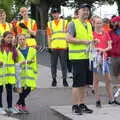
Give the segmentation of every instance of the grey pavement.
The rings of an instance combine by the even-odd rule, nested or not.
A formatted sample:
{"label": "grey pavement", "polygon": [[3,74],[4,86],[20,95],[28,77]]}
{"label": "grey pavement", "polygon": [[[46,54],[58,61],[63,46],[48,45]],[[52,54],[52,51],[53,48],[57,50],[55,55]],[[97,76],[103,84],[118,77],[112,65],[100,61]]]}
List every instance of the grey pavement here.
{"label": "grey pavement", "polygon": [[120,107],[120,106],[105,105],[101,108],[96,108],[95,105],[88,105],[89,108],[93,109],[94,112],[91,114],[85,114],[85,113],[82,115],[73,115],[72,112],[71,107],[73,106],[51,106],[51,110],[52,109],[57,112],[58,112],[68,118],[74,120],[103,120],[101,119],[106,120],[119,120],[120,118],[120,113],[119,115]]}
{"label": "grey pavement", "polygon": [[[56,88],[52,88],[51,85],[51,80],[52,82],[50,71],[50,69],[49,54],[45,53],[39,53],[38,56],[38,60],[39,66],[38,73],[37,89],[31,92],[31,93],[26,100],[29,110],[31,114],[25,115],[20,115],[4,116],[0,115],[0,120],[12,120],[16,119],[23,120],[68,120],[71,118],[66,117],[58,112],[52,111],[54,110],[49,107],[53,106],[71,106],[72,104],[71,91],[72,81],[73,80],[69,79],[68,80],[70,87],[66,88],[65,89],[62,85],[61,73],[59,65],[58,66],[59,70],[58,68],[58,85]],[[87,95],[86,102],[90,105],[95,105],[95,98],[91,92],[91,88],[89,88],[86,92],[86,97]],[[107,104],[108,100],[106,96],[104,95],[106,94],[104,86],[104,82],[102,82],[100,83],[101,89],[100,87],[101,99],[103,104]],[[14,94],[13,95],[13,105],[15,104],[18,98],[18,94],[16,93]],[[6,93],[4,91],[3,98],[3,102],[5,105],[4,107],[6,107]],[[68,109],[69,111],[71,110],[69,109]]]}

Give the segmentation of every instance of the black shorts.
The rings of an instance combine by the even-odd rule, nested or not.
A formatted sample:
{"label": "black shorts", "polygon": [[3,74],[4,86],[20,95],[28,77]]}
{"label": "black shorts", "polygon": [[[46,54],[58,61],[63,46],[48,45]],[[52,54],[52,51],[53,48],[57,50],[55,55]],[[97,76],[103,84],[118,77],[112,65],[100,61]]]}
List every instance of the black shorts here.
{"label": "black shorts", "polygon": [[93,71],[89,69],[89,60],[87,59],[83,60],[76,60],[72,61],[73,69],[73,87],[83,87],[87,85],[92,85],[93,83]]}

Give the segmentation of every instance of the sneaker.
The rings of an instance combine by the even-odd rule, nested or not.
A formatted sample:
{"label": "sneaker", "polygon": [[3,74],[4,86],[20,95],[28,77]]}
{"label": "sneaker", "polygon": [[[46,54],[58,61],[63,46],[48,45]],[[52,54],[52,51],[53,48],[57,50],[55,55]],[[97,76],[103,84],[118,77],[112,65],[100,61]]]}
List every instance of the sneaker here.
{"label": "sneaker", "polygon": [[72,114],[75,115],[82,115],[82,111],[79,107],[78,105],[73,105],[72,108]]}
{"label": "sneaker", "polygon": [[13,108],[8,108],[6,111],[9,113],[16,114],[20,112],[17,111]]}
{"label": "sneaker", "polygon": [[15,103],[14,108],[18,113],[22,113],[22,109],[21,105],[16,104]]}
{"label": "sneaker", "polygon": [[52,82],[52,87],[56,87],[57,86],[57,82],[58,81],[54,80]]}
{"label": "sneaker", "polygon": [[29,114],[29,112],[27,106],[22,106],[22,110],[25,114]]}
{"label": "sneaker", "polygon": [[96,102],[96,106],[97,108],[101,108],[101,101],[99,100],[97,101]]}
{"label": "sneaker", "polygon": [[5,110],[1,107],[0,108],[0,114],[2,115],[7,114]]}
{"label": "sneaker", "polygon": [[85,104],[80,104],[79,106],[80,110],[81,108],[83,112],[86,113],[93,113],[93,110],[88,108]]}
{"label": "sneaker", "polygon": [[116,105],[120,105],[120,102],[116,100],[114,100],[114,102]]}
{"label": "sneaker", "polygon": [[112,100],[114,101],[110,100],[109,99],[108,104],[112,105],[113,104],[120,105],[120,102],[116,100]]}
{"label": "sneaker", "polygon": [[66,79],[63,79],[63,85],[64,87],[68,87],[68,83],[67,83]]}
{"label": "sneaker", "polygon": [[68,72],[68,78],[73,78],[73,74],[70,72]]}

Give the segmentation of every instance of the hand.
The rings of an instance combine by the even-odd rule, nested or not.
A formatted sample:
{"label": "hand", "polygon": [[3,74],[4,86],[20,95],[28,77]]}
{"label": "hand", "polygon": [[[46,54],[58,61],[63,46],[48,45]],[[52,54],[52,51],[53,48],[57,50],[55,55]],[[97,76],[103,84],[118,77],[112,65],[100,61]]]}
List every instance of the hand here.
{"label": "hand", "polygon": [[46,50],[50,53],[52,53],[52,49],[50,48],[49,48]]}
{"label": "hand", "polygon": [[100,52],[105,52],[105,49],[99,48],[96,49]]}
{"label": "hand", "polygon": [[0,66],[4,65],[2,64],[4,63],[0,61]]}
{"label": "hand", "polygon": [[93,40],[94,44],[96,44],[100,42],[100,40],[99,39],[95,39]]}
{"label": "hand", "polygon": [[28,62],[26,63],[30,64],[34,62],[33,60],[26,61]]}
{"label": "hand", "polygon": [[19,64],[21,65],[26,64],[26,62],[24,61]]}

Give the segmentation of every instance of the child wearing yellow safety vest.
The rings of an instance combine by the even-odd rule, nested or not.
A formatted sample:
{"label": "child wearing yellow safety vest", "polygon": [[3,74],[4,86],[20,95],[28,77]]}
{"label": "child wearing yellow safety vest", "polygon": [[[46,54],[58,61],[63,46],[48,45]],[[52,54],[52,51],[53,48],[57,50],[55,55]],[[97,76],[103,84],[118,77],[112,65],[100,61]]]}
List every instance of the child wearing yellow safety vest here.
{"label": "child wearing yellow safety vest", "polygon": [[20,63],[21,69],[20,77],[21,79],[22,92],[20,93],[19,94],[19,98],[15,106],[16,110],[18,110],[23,113],[28,113],[28,112],[25,101],[26,97],[28,96],[31,91],[32,90],[36,88],[36,84],[37,74],[36,76],[37,70],[36,55],[36,49],[35,49],[32,47],[27,47],[26,45],[25,36],[22,34],[21,33],[18,37],[18,42],[19,46],[18,51],[18,62]]}
{"label": "child wearing yellow safety vest", "polygon": [[[12,43],[13,35],[11,32],[6,31],[3,35],[3,39],[1,40],[0,53],[0,114],[6,114],[6,112],[12,113],[14,114],[19,112],[15,110],[12,106],[12,88],[15,83],[16,83],[15,72],[15,63],[17,59],[17,50],[13,47]],[[8,108],[7,107],[6,111],[5,110],[3,107],[2,102],[2,94],[4,86],[6,89],[7,100]]]}

